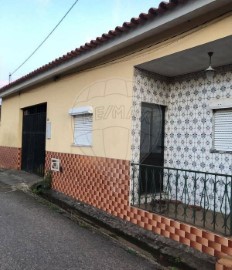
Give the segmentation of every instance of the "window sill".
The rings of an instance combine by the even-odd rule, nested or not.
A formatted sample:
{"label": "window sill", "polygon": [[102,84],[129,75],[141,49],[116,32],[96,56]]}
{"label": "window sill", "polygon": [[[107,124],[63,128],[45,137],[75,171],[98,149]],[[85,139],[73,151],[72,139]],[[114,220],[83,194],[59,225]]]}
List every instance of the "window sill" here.
{"label": "window sill", "polygon": [[211,148],[210,153],[214,153],[225,154],[232,154],[232,151],[230,150],[227,151],[223,150],[225,151],[220,150],[212,149]]}
{"label": "window sill", "polygon": [[72,147],[87,147],[92,148],[92,145],[87,145],[75,144],[71,144]]}

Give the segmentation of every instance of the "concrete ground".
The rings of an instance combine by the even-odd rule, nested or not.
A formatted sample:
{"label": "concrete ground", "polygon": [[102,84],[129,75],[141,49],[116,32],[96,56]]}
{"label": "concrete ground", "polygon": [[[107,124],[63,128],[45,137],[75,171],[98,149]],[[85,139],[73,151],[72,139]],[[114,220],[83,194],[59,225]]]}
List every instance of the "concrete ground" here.
{"label": "concrete ground", "polygon": [[84,269],[88,270],[127,269],[166,269],[152,261],[138,255],[132,249],[128,249],[124,246],[102,234],[83,225],[79,225],[65,216],[60,209],[49,203],[45,203],[37,197],[21,190],[26,191],[28,186],[40,180],[40,178],[23,172],[0,170],[0,203],[1,207],[0,214],[0,270],[47,270],[56,270],[60,269],[65,270]]}

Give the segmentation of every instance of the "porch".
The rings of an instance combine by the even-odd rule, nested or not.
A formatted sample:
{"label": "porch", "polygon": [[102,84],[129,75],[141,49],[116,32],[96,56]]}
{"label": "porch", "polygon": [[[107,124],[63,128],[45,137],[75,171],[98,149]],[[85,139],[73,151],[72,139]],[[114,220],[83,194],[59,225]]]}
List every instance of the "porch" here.
{"label": "porch", "polygon": [[161,167],[149,165],[132,163],[132,183],[131,204],[134,206],[144,210],[158,214],[203,228],[227,236],[232,236],[232,193],[232,175],[220,174],[189,170],[178,169],[166,167]]}
{"label": "porch", "polygon": [[[232,80],[231,51],[228,51],[232,36],[221,39],[170,55],[143,63],[135,67],[133,97],[132,120],[132,146],[131,181],[131,204],[138,208],[187,223],[227,236],[232,236],[232,153]],[[207,78],[205,71],[209,64],[208,54],[209,50],[214,52],[212,64],[215,69],[214,77]]]}

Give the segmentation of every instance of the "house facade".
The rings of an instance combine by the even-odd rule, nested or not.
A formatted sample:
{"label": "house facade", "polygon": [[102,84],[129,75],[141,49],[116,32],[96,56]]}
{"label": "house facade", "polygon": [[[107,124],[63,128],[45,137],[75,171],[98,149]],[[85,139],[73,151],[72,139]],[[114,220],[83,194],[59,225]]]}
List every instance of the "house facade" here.
{"label": "house facade", "polygon": [[[2,107],[0,133],[0,167],[20,169],[39,174],[52,170],[52,187],[56,190],[144,228],[187,245],[214,256],[232,255],[232,218],[230,212],[231,206],[232,144],[231,139],[232,129],[232,53],[230,48],[232,43],[232,4],[227,0],[175,1],[171,0],[167,3],[161,3],[158,9],[152,9],[127,23],[56,60],[1,89]],[[208,52],[214,52],[211,63],[215,69],[214,75],[208,78],[205,71],[209,64]]]}

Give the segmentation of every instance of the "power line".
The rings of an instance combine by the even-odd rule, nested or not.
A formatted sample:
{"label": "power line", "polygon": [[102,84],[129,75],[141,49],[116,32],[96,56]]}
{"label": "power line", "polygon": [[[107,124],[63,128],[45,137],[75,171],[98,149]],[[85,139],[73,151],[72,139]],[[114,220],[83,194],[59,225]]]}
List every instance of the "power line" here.
{"label": "power line", "polygon": [[61,19],[52,30],[45,38],[36,48],[26,59],[23,63],[18,66],[13,72],[9,74],[9,84],[11,80],[11,76],[15,73],[30,59],[40,48],[48,39],[58,27],[65,18],[70,12],[76,4],[77,4],[78,0],[76,0],[73,4]]}

